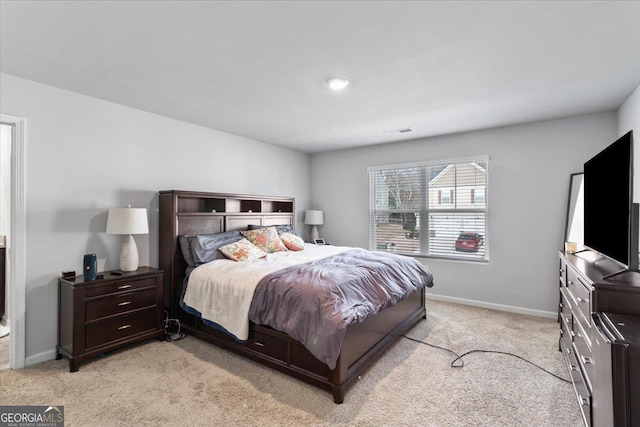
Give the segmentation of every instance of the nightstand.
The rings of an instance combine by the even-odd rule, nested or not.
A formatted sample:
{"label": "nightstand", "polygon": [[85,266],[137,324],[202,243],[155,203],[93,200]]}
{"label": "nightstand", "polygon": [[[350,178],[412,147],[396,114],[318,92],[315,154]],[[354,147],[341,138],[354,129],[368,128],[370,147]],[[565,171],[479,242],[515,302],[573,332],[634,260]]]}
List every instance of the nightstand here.
{"label": "nightstand", "polygon": [[80,363],[105,352],[119,348],[132,343],[152,338],[164,338],[163,279],[163,270],[148,267],[140,267],[137,271],[114,275],[109,272],[102,273],[104,278],[84,282],[83,276],[77,276],[72,279],[59,278],[59,311],[58,344],[56,350],[56,360],[68,357],[70,373],[77,371]]}

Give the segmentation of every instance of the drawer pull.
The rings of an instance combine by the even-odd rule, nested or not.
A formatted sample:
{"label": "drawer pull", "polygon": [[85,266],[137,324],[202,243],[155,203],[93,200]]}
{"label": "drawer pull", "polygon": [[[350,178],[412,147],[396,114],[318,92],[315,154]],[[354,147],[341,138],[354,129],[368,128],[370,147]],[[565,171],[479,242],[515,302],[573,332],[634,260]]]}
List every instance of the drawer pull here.
{"label": "drawer pull", "polygon": [[572,352],[573,351],[569,348],[566,348],[566,350],[567,354],[571,354]]}
{"label": "drawer pull", "polygon": [[123,285],[118,287],[119,290],[127,289],[132,287],[132,285],[130,284],[126,284],[128,285]]}
{"label": "drawer pull", "polygon": [[579,397],[579,401],[582,406],[584,406],[588,405],[589,402],[588,399],[580,395]]}
{"label": "drawer pull", "polygon": [[570,365],[570,369],[571,371],[575,371],[576,369],[575,365]]}
{"label": "drawer pull", "polygon": [[265,346],[265,344],[257,341],[254,341],[254,344],[258,346],[263,347]]}
{"label": "drawer pull", "polygon": [[589,301],[588,299],[584,299],[580,297],[577,297],[577,301],[580,303],[585,302],[583,303],[588,303]]}
{"label": "drawer pull", "polygon": [[592,363],[591,358],[583,356],[581,356],[581,357],[583,364],[590,364]]}
{"label": "drawer pull", "polygon": [[129,324],[125,325],[118,327],[118,330],[124,330],[130,328],[131,326],[132,325]]}
{"label": "drawer pull", "polygon": [[124,302],[119,303],[116,305],[121,306],[125,306],[131,304],[131,301],[126,301]]}
{"label": "drawer pull", "polygon": [[570,331],[571,338],[572,337],[576,337],[574,336],[579,335],[573,331]]}
{"label": "drawer pull", "polygon": [[568,280],[568,285],[567,283],[568,287],[570,285],[574,285],[575,283],[570,280]]}

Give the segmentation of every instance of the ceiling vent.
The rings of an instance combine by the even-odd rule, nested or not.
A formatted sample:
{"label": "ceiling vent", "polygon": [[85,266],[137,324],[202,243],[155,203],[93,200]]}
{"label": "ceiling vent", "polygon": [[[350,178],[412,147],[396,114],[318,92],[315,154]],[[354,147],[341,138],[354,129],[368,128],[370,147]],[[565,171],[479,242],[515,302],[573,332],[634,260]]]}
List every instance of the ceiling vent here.
{"label": "ceiling vent", "polygon": [[404,129],[400,129],[385,131],[382,133],[386,134],[399,134],[413,132],[413,129],[409,128],[402,128]]}

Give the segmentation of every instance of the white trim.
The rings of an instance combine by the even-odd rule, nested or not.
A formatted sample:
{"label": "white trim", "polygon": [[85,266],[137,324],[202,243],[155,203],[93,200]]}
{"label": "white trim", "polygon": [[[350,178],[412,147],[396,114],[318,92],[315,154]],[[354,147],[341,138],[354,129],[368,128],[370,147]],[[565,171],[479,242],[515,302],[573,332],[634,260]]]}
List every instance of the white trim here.
{"label": "white trim", "polygon": [[36,364],[47,361],[52,360],[56,358],[56,349],[52,349],[33,355],[26,358],[26,366],[30,366]]}
{"label": "white trim", "polygon": [[[551,312],[520,307],[486,302],[439,295],[428,293],[427,296],[427,300],[429,299],[466,305],[508,312],[546,318],[555,319],[557,318],[558,314],[557,312]],[[428,301],[427,306],[428,308]]]}
{"label": "white trim", "polygon": [[472,163],[480,161],[490,162],[490,155],[477,155],[479,156],[457,158],[447,159],[441,159],[428,161],[414,162],[408,163],[392,164],[373,166],[369,166],[367,169],[368,172],[397,168],[406,168],[427,166],[440,165],[451,163]]}
{"label": "white trim", "polygon": [[0,114],[0,122],[14,125],[14,131],[12,139],[11,159],[11,242],[8,253],[9,261],[11,267],[9,277],[10,295],[9,302],[10,306],[9,315],[11,327],[10,344],[10,365],[12,369],[20,369],[25,367],[26,295],[26,208],[26,119],[5,114]]}

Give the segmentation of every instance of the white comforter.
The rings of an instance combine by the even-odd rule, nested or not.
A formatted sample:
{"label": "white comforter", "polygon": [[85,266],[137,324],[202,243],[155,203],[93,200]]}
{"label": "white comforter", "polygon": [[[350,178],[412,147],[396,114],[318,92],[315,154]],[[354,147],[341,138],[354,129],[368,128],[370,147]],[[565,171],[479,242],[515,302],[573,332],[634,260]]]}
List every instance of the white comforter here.
{"label": "white comforter", "polygon": [[269,254],[264,258],[256,260],[237,262],[225,259],[216,260],[202,265],[193,270],[189,277],[188,284],[183,301],[187,306],[201,313],[202,318],[216,323],[240,340],[247,340],[249,329],[249,311],[255,289],[261,279],[267,275],[281,269],[325,258],[348,250],[351,248],[338,246],[305,244],[305,249],[301,251],[286,251]]}

